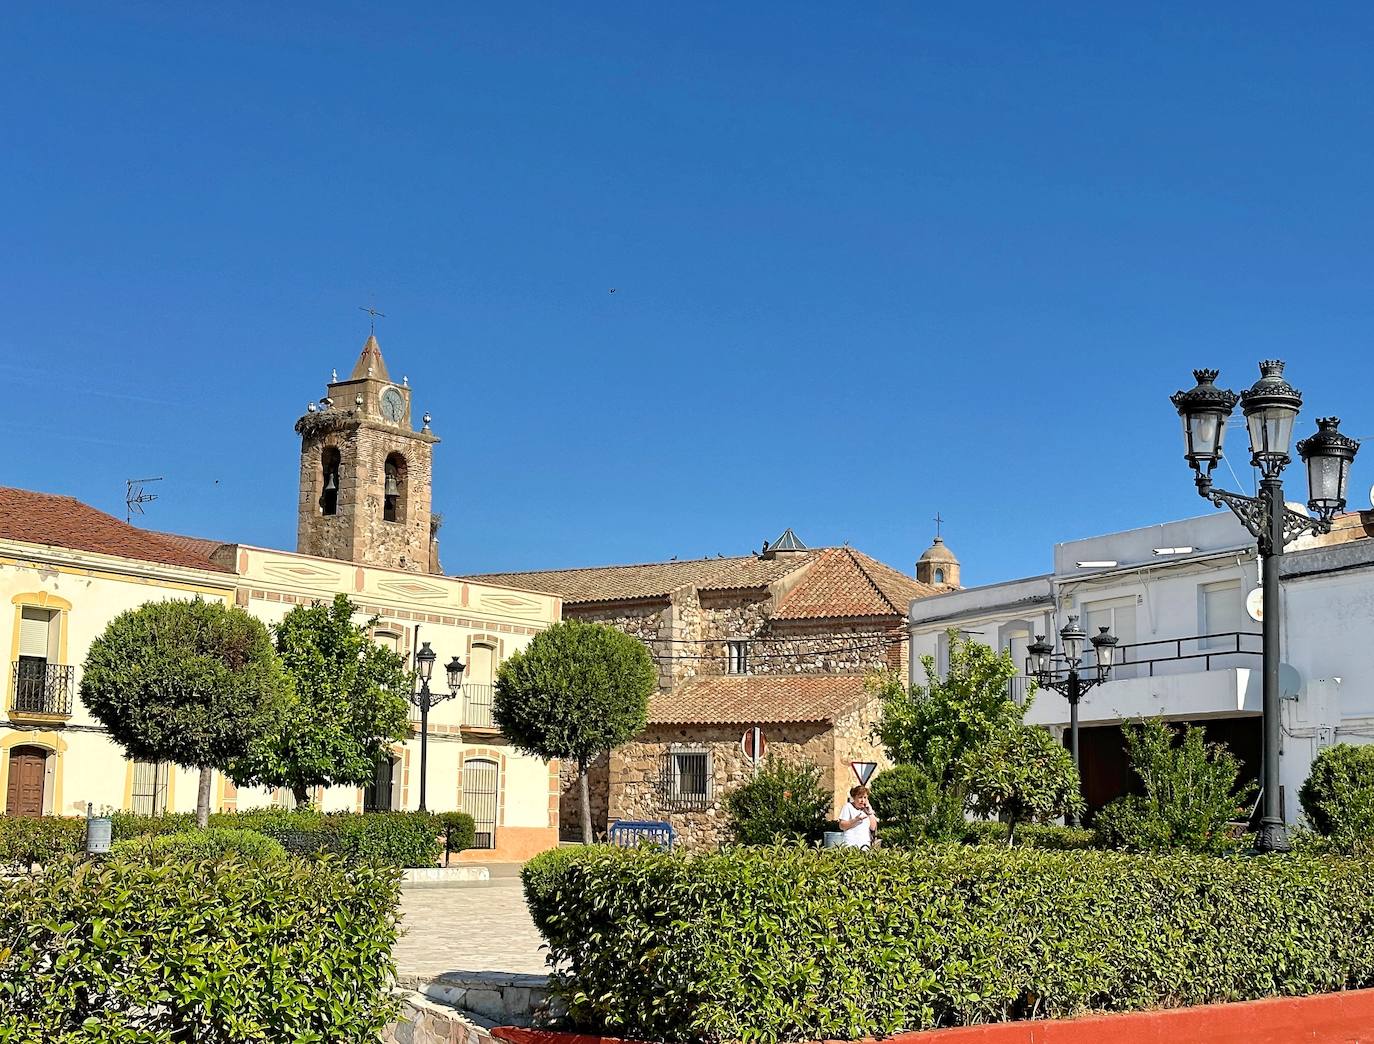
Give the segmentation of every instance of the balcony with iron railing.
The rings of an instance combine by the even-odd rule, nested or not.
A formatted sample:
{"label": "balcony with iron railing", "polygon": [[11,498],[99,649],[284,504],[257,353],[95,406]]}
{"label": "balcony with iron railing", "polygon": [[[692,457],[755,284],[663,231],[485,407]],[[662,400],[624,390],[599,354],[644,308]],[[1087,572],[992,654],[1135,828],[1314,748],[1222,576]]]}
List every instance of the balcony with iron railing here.
{"label": "balcony with iron railing", "polygon": [[37,658],[22,658],[13,664],[10,712],[12,717],[34,717],[42,719],[70,716],[73,710],[74,666],[55,664]]}
{"label": "balcony with iron railing", "polygon": [[[1085,694],[1080,704],[1080,719],[1084,724],[1113,722],[1141,717],[1162,717],[1176,719],[1241,716],[1260,712],[1261,634],[1250,632],[1222,632],[1118,645],[1108,679]],[[1026,721],[1039,724],[1062,724],[1068,720],[1066,699],[1041,688]],[[1087,650],[1080,670],[1084,675],[1096,677],[1097,665],[1094,652]],[[1055,671],[1064,672],[1062,657],[1055,656]]]}
{"label": "balcony with iron railing", "polygon": [[462,697],[463,707],[462,726],[466,728],[497,731],[498,727],[494,720],[493,709],[494,684],[464,683],[462,687]]}

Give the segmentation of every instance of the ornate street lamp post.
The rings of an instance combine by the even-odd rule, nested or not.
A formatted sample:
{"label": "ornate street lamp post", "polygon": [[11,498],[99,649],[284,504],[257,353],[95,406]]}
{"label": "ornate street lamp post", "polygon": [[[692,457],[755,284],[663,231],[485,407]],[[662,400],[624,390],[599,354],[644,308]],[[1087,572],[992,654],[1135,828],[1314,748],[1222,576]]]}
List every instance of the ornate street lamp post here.
{"label": "ornate street lamp post", "polygon": [[[1118,639],[1111,635],[1109,627],[1099,627],[1099,633],[1088,640],[1096,652],[1096,669],[1094,674],[1086,677],[1080,671],[1086,634],[1078,625],[1078,615],[1069,615],[1067,625],[1059,631],[1063,653],[1056,657],[1053,646],[1040,634],[1028,647],[1026,673],[1034,678],[1039,686],[1053,689],[1066,697],[1070,707],[1070,744],[1075,770],[1080,769],[1079,724],[1079,701],[1088,690],[1109,678]],[[1075,827],[1078,823],[1076,815],[1073,820]]]}
{"label": "ornate street lamp post", "polygon": [[432,693],[429,686],[437,655],[431,648],[429,642],[423,642],[421,650],[416,654],[416,668],[420,683],[420,692],[408,695],[409,701],[419,708],[421,714],[420,731],[420,766],[418,811],[426,811],[428,715],[432,707],[460,695],[465,664],[455,655],[446,666],[450,693]]}
{"label": "ornate street lamp post", "polygon": [[[1280,708],[1279,665],[1280,638],[1279,559],[1286,545],[1307,531],[1328,533],[1334,516],[1344,509],[1349,470],[1359,443],[1338,431],[1338,418],[1320,418],[1318,432],[1296,445],[1308,469],[1311,517],[1286,509],[1281,474],[1290,461],[1289,447],[1303,396],[1283,378],[1284,362],[1270,359],[1260,364],[1261,378],[1241,395],[1215,386],[1218,370],[1194,370],[1197,386],[1170,397],[1183,422],[1186,459],[1194,471],[1198,493],[1218,507],[1227,506],[1256,539],[1262,563],[1263,727],[1262,795],[1263,817],[1256,845],[1260,851],[1286,851],[1290,848],[1279,800]],[[1252,465],[1261,472],[1260,490],[1254,498],[1215,488],[1210,475],[1221,458],[1226,423],[1238,400],[1242,405],[1250,441]]]}

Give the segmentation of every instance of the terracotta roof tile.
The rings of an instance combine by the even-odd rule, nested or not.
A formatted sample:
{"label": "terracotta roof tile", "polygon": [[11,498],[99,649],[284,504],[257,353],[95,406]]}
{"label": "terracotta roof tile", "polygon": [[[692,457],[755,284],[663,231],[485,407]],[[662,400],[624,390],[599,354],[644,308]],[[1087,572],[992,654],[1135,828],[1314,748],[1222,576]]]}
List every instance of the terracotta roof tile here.
{"label": "terracotta roof tile", "polygon": [[216,564],[192,544],[204,545],[212,543],[194,538],[176,538],[141,530],[72,498],[0,486],[0,539],[67,548],[169,565],[228,573],[225,567]]}
{"label": "terracotta roof tile", "polygon": [[844,547],[823,549],[819,558],[795,587],[787,593],[773,614],[775,620],[796,620],[840,617],[905,616],[911,600],[938,593],[939,589],[919,582],[852,548]]}
{"label": "terracotta roof tile", "polygon": [[790,554],[771,559],[747,556],[545,571],[497,573],[466,576],[459,578],[481,583],[547,592],[561,596],[567,604],[663,597],[682,587],[694,586],[702,590],[721,590],[764,587],[811,560],[819,551],[802,554]]}
{"label": "terracotta roof tile", "polygon": [[651,699],[648,716],[649,724],[725,724],[758,725],[773,723],[828,722],[870,699],[865,687],[865,674],[802,675],[798,674],[773,674],[769,675],[724,675],[693,678],[677,685],[671,692],[659,692]]}

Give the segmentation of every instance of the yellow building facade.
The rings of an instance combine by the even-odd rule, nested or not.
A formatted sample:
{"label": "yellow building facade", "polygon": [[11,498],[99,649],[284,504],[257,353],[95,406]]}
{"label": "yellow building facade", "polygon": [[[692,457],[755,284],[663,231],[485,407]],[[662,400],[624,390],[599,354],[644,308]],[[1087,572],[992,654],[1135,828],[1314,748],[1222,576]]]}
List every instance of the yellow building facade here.
{"label": "yellow building facade", "polygon": [[[291,552],[144,531],[70,498],[0,487],[0,650],[8,650],[0,725],[0,811],[10,815],[79,815],[90,807],[151,813],[191,811],[195,808],[198,772],[174,766],[131,762],[79,701],[81,667],[91,643],[117,614],[151,601],[199,597],[241,607],[271,625],[295,606],[329,601],[342,592],[358,606],[358,622],[372,621],[373,637],[410,661],[426,642],[443,662],[456,655],[466,666],[461,692],[430,710],[426,806],[430,811],[467,810],[477,822],[478,848],[463,855],[466,860],[519,860],[558,843],[559,765],[517,752],[492,722],[491,706],[496,667],[561,616],[559,597],[444,576],[438,571],[437,517],[430,514],[430,453],[439,440],[428,427],[415,432],[410,420],[408,381],[392,386],[375,339],[370,337],[350,378],[330,383],[326,396],[297,423],[302,449],[297,552]],[[413,810],[419,806],[421,749],[417,710],[407,740],[394,744],[370,786],[318,788],[311,801],[324,811]],[[217,773],[213,791],[215,807],[225,811],[291,804],[289,793],[239,787]],[[448,687],[441,668],[431,681],[431,691],[444,696]]]}

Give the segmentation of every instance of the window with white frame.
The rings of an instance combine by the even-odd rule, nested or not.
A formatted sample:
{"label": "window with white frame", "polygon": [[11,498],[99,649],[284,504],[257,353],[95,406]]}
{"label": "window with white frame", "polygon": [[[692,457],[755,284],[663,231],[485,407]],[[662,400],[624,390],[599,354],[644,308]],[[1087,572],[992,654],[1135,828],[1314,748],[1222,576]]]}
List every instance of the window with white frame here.
{"label": "window with white frame", "polygon": [[161,815],[167,811],[168,788],[170,764],[166,762],[134,761],[133,766],[130,810],[136,814],[147,815]]}
{"label": "window with white frame", "polygon": [[[1117,638],[1117,648],[1137,644],[1137,616],[1138,596],[1131,595],[1122,597],[1082,603],[1083,628],[1090,638],[1098,634],[1101,627],[1108,627],[1112,636]],[[1091,646],[1085,642],[1085,650],[1091,651]],[[1118,653],[1117,659],[1121,663],[1121,657]]]}
{"label": "window with white frame", "polygon": [[670,750],[663,757],[661,790],[665,807],[669,809],[698,809],[707,807],[711,801],[712,761],[710,752],[702,749]]}
{"label": "window with white frame", "polygon": [[732,640],[727,642],[727,674],[748,674],[748,642],[744,640]]}
{"label": "window with white frame", "polygon": [[1238,640],[1233,633],[1246,630],[1244,600],[1239,579],[1200,585],[1198,598],[1199,610],[1199,634],[1206,636],[1199,643],[1200,649],[1236,649]]}

